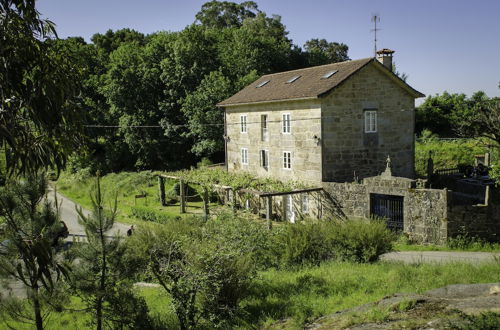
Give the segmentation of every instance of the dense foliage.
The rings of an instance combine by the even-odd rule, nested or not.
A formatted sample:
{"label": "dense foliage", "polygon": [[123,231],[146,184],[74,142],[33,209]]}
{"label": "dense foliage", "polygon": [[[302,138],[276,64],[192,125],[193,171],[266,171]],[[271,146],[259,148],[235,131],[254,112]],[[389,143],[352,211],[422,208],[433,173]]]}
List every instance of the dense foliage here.
{"label": "dense foliage", "polygon": [[7,171],[16,174],[35,174],[39,168],[53,167],[59,169],[64,168],[67,157],[79,143],[79,130],[78,101],[76,97],[79,91],[80,68],[61,52],[51,39],[55,34],[54,25],[48,20],[41,19],[35,8],[35,1],[25,0],[0,0],[0,143],[7,155]]}
{"label": "dense foliage", "polygon": [[464,94],[452,94],[445,92],[440,95],[439,94],[428,96],[422,104],[416,108],[416,131],[419,136],[424,130],[428,130],[442,137],[448,138],[455,137],[475,137],[484,136],[484,133],[489,133],[492,140],[496,139],[495,135],[498,130],[499,115],[499,110],[495,108],[498,102],[497,98],[489,98],[483,91],[479,91],[468,97]]}

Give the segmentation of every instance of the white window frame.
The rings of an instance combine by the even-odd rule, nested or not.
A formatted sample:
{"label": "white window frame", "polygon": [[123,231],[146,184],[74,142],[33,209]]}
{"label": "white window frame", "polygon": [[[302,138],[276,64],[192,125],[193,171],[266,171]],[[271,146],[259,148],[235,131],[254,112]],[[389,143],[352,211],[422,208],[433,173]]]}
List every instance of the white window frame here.
{"label": "white window frame", "polygon": [[375,109],[371,109],[369,110],[364,110],[364,132],[367,133],[376,133],[378,130],[378,119],[377,110]]}
{"label": "white window frame", "polygon": [[240,133],[245,134],[248,132],[247,121],[247,115],[240,115]]}
{"label": "white window frame", "polygon": [[243,165],[247,165],[249,164],[248,159],[248,148],[241,148],[240,154],[241,164]]}
{"label": "white window frame", "polygon": [[291,170],[292,168],[292,153],[289,151],[283,151],[282,157],[283,163],[283,169],[287,170]]}
{"label": "white window frame", "polygon": [[291,134],[291,114],[289,113],[283,113],[282,116],[282,133],[285,134]]}
{"label": "white window frame", "polygon": [[269,125],[268,114],[261,114],[261,140],[264,141],[268,141],[269,139]]}
{"label": "white window frame", "polygon": [[302,213],[307,214],[309,213],[309,194],[305,193],[303,194],[301,194],[301,209]]}
{"label": "white window frame", "polygon": [[260,158],[260,166],[267,170],[269,167],[269,151],[265,149],[261,149],[259,152]]}

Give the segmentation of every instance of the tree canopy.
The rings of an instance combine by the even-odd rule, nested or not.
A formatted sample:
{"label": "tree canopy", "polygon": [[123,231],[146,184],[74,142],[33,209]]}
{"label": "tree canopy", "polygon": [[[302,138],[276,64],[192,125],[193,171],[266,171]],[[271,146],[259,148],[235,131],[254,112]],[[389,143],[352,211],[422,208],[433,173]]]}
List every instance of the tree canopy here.
{"label": "tree canopy", "polygon": [[12,173],[26,174],[35,172],[41,168],[54,167],[61,170],[65,165],[67,156],[79,142],[78,105],[75,97],[78,92],[79,71],[73,62],[58,51],[57,44],[52,43],[50,39],[56,35],[52,21],[41,19],[35,7],[35,1],[27,0],[0,0],[0,142],[8,153],[7,169]]}

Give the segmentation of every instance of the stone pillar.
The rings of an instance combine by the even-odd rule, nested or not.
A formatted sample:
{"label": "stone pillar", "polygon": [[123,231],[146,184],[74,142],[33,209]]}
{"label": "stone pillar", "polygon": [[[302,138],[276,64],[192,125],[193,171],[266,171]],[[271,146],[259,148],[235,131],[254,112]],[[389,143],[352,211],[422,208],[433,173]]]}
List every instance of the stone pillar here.
{"label": "stone pillar", "polygon": [[158,177],[158,181],[159,195],[160,203],[162,206],[166,206],[165,186],[165,180],[163,177],[159,176]]}
{"label": "stone pillar", "polygon": [[181,179],[179,180],[180,190],[180,213],[182,214],[186,213],[185,200],[185,185],[183,180]]}

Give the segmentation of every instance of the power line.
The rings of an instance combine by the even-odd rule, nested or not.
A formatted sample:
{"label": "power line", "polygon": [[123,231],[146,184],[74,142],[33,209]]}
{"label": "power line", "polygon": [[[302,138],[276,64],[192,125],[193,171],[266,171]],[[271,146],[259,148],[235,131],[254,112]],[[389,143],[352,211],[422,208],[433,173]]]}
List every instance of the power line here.
{"label": "power line", "polygon": [[[163,126],[159,125],[100,125],[88,124],[83,127],[90,128],[168,128],[187,127],[191,126],[188,124],[176,124]],[[335,116],[331,116],[311,117],[291,119],[288,121],[293,122],[299,122],[304,121],[319,120],[331,118],[339,118],[339,114]],[[241,125],[241,122],[229,122],[225,124],[223,123],[212,123],[200,124],[197,126],[208,126],[206,127],[215,126],[223,126],[225,125],[230,126],[237,125],[237,126]],[[281,123],[284,121],[281,119],[277,120],[267,120],[267,123]],[[256,121],[248,122],[247,120],[246,125],[257,124],[261,125],[262,121]],[[378,111],[378,113],[387,113],[384,111]],[[400,110],[403,111],[408,111],[406,110]]]}

